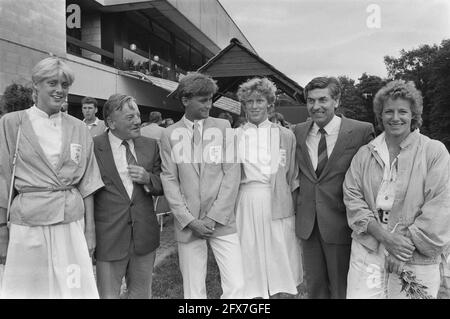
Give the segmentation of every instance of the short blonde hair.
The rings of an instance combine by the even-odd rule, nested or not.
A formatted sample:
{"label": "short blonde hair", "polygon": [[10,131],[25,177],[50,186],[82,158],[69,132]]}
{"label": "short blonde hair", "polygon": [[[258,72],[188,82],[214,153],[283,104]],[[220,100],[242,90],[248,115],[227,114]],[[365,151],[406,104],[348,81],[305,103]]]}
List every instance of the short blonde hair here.
{"label": "short blonde hair", "polygon": [[377,92],[374,98],[373,105],[373,109],[377,122],[378,126],[381,130],[385,130],[382,121],[382,114],[385,104],[389,99],[393,100],[402,99],[410,102],[410,109],[412,114],[411,127],[411,131],[421,127],[422,123],[423,99],[420,91],[416,89],[414,82],[410,81],[406,82],[403,80],[395,80],[388,83]]}
{"label": "short blonde hair", "polygon": [[69,83],[69,86],[73,84],[75,77],[73,72],[71,68],[61,59],[57,57],[48,57],[38,62],[32,70],[32,81],[35,85],[55,75],[64,75]]}
{"label": "short blonde hair", "polygon": [[237,94],[239,101],[243,102],[248,99],[248,98],[253,92],[257,92],[264,96],[267,100],[269,104],[273,104],[276,99],[276,93],[277,89],[274,83],[267,78],[260,78],[256,77],[249,80],[241,84],[239,87]]}

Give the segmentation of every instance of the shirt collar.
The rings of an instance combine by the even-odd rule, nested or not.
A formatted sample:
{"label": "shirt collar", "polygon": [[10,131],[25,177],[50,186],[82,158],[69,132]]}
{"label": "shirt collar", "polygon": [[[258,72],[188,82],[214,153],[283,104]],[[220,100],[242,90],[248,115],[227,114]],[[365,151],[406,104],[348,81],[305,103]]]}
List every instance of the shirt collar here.
{"label": "shirt collar", "polygon": [[420,130],[417,128],[408,135],[400,144],[400,148],[402,149],[407,147],[413,143],[417,140],[419,135],[420,135]]}
{"label": "shirt collar", "polygon": [[[416,140],[418,135],[420,134],[420,130],[416,129],[407,136],[400,144],[400,148],[404,148],[408,146]],[[374,150],[380,150],[383,146],[383,142],[386,146],[385,136],[385,132],[382,132],[380,135],[370,142],[370,144],[374,146]]]}
{"label": "shirt collar", "polygon": [[249,122],[247,122],[244,126],[245,129],[250,128],[264,128],[271,127],[273,123],[266,119],[258,125],[253,124]]}
{"label": "shirt collar", "polygon": [[[334,135],[339,133],[340,126],[342,119],[336,115],[334,115],[332,119],[330,121],[324,128],[328,136],[329,135]],[[319,126],[314,122],[310,132],[310,134],[315,135],[319,134]]]}
{"label": "shirt collar", "polygon": [[29,109],[32,114],[38,117],[48,119],[55,119],[61,117],[61,112],[58,112],[53,114],[49,116],[47,113],[40,109],[35,105],[34,105]]}
{"label": "shirt collar", "polygon": [[389,161],[390,163],[389,157],[389,153],[387,145],[385,138],[385,132],[382,132],[380,135],[370,142],[371,145],[373,145],[373,150],[378,153],[378,154],[385,164],[387,166],[389,166]]}
{"label": "shirt collar", "polygon": [[[118,149],[122,144],[123,140],[114,135],[109,129],[108,134],[109,140],[111,145],[114,149]],[[130,140],[127,140],[130,146],[130,147],[134,147],[134,143],[132,139],[128,139]]]}
{"label": "shirt collar", "polygon": [[194,121],[191,121],[185,117],[185,114],[182,118],[186,126],[191,130],[193,130],[193,126],[196,121],[199,125],[200,131],[201,132],[203,131],[204,119]]}
{"label": "shirt collar", "polygon": [[98,117],[95,117],[95,121],[93,123],[87,124],[85,119],[83,119],[83,123],[84,122],[88,125],[93,125],[97,126],[100,120],[99,121]]}

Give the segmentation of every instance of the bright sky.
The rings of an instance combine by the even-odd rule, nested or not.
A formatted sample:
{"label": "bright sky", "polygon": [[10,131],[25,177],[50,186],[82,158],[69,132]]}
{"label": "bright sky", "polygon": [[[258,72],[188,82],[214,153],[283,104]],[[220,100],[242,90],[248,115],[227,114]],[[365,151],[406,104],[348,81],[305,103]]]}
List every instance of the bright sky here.
{"label": "bright sky", "polygon": [[424,44],[440,44],[443,39],[450,39],[450,0],[444,0],[273,0],[219,0],[222,5],[232,18],[261,57],[303,86],[314,77],[324,75],[334,76],[347,75],[356,80],[365,72],[383,77],[387,75],[383,59],[385,55],[398,56],[401,49],[409,50]]}

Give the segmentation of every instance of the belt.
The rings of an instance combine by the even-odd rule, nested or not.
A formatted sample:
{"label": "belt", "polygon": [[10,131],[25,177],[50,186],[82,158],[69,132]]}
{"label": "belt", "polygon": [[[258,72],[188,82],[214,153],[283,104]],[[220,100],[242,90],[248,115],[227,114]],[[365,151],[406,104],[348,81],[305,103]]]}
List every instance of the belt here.
{"label": "belt", "polygon": [[390,211],[387,211],[380,209],[377,210],[380,222],[384,224],[387,224],[389,219]]}
{"label": "belt", "polygon": [[28,187],[24,187],[19,190],[18,189],[18,193],[26,193],[43,192],[47,192],[66,191],[75,188],[75,186],[69,185],[70,186],[66,186],[46,187],[33,187],[35,186]]}

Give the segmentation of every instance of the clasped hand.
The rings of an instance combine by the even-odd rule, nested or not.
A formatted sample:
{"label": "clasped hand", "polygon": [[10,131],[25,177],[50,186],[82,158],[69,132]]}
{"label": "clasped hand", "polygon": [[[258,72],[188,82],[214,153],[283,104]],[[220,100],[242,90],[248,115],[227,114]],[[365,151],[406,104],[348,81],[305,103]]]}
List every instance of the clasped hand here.
{"label": "clasped hand", "polygon": [[134,165],[128,165],[128,172],[130,177],[133,182],[144,185],[149,184],[150,180],[150,175],[143,167]]}
{"label": "clasped hand", "polygon": [[210,238],[213,233],[215,229],[215,221],[207,217],[206,217],[202,219],[193,220],[188,226],[194,233],[197,237],[204,239],[206,239]]}
{"label": "clasped hand", "polygon": [[388,237],[383,244],[384,244],[385,248],[388,253],[385,259],[385,266],[386,270],[390,273],[395,273],[400,274],[403,269],[405,263],[409,261],[412,257],[415,248],[414,244],[411,239],[403,235],[395,233],[391,233]]}

